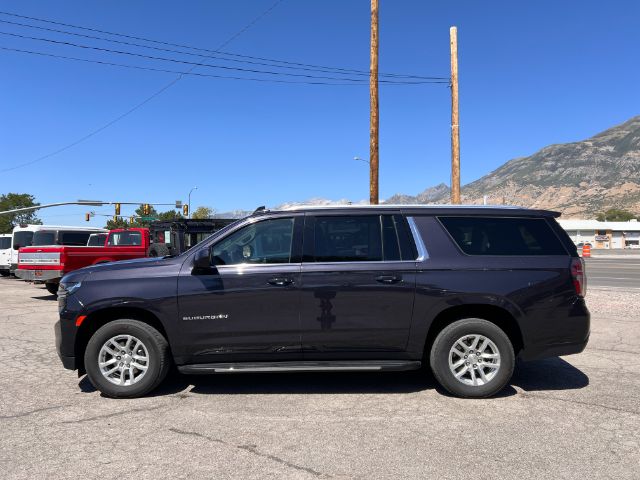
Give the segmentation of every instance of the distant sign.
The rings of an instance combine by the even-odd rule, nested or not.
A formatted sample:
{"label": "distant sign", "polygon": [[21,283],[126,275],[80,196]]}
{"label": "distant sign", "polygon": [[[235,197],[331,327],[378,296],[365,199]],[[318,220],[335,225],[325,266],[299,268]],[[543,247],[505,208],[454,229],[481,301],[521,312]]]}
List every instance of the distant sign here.
{"label": "distant sign", "polygon": [[596,235],[595,237],[595,241],[599,241],[601,242],[605,241],[609,241],[609,237],[606,235]]}

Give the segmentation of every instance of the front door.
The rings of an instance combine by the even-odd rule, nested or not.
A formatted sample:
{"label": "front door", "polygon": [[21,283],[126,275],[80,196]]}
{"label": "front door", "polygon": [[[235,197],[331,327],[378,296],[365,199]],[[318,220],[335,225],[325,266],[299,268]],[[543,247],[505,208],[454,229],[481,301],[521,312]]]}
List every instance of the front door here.
{"label": "front door", "polygon": [[415,288],[415,256],[406,222],[401,215],[307,215],[305,225],[304,250],[301,292],[301,331],[303,348],[307,359],[326,358],[327,353],[333,352],[333,359],[347,358],[380,359],[406,350],[411,323]]}
{"label": "front door", "polygon": [[181,352],[192,363],[204,363],[222,361],[250,361],[291,359],[300,354],[299,310],[300,256],[303,216],[289,216],[255,219],[218,240],[210,248],[211,270],[197,272],[183,267],[179,278],[178,293],[179,320],[182,328],[185,351]]}

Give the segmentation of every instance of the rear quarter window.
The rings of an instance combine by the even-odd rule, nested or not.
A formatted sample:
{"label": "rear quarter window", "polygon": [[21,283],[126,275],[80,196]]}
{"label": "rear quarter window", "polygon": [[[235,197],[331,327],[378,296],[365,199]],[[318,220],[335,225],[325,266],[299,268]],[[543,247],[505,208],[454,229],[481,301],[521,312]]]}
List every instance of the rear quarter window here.
{"label": "rear quarter window", "polygon": [[512,218],[490,217],[437,217],[458,246],[465,254],[472,255],[530,256],[535,255],[567,255],[568,253],[557,236],[544,218]]}

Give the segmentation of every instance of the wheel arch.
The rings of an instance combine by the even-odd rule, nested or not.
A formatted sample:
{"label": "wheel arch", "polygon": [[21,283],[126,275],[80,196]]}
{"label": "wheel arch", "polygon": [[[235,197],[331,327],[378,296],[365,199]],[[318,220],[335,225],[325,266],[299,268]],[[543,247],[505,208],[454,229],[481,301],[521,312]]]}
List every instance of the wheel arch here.
{"label": "wheel arch", "polygon": [[84,353],[88,342],[92,335],[101,327],[113,321],[121,319],[131,319],[140,321],[151,326],[160,332],[168,342],[168,336],[163,324],[157,316],[148,310],[139,307],[117,306],[102,309],[93,312],[86,317],[78,329],[76,336],[74,349],[76,361],[78,362],[78,370],[79,374],[85,373],[84,360]]}
{"label": "wheel arch", "polygon": [[521,329],[516,319],[511,312],[502,307],[490,304],[466,304],[449,307],[438,313],[431,323],[428,330],[424,346],[424,353],[427,359],[434,341],[438,334],[447,326],[458,320],[466,318],[478,318],[486,320],[494,324],[504,331],[513,345],[514,352],[516,355],[522,350],[524,343]]}

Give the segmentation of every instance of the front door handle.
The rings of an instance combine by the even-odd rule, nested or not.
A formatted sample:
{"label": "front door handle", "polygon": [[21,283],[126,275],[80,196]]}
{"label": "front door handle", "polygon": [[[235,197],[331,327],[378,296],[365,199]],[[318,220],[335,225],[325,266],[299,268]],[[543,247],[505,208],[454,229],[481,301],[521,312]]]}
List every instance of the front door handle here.
{"label": "front door handle", "polygon": [[277,286],[288,286],[294,283],[293,279],[286,277],[274,277],[270,279],[269,278],[268,282],[270,285]]}
{"label": "front door handle", "polygon": [[389,284],[394,284],[399,282],[402,281],[402,277],[399,275],[383,275],[376,277],[376,281],[380,283]]}

